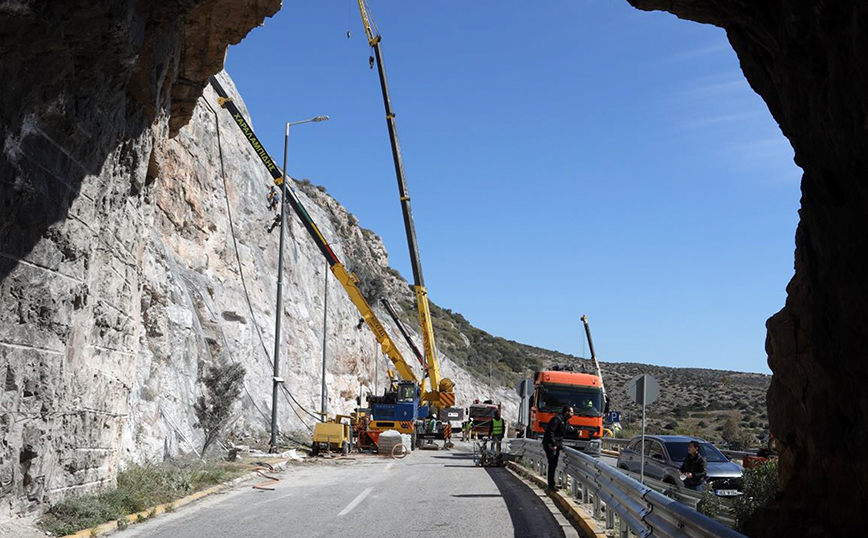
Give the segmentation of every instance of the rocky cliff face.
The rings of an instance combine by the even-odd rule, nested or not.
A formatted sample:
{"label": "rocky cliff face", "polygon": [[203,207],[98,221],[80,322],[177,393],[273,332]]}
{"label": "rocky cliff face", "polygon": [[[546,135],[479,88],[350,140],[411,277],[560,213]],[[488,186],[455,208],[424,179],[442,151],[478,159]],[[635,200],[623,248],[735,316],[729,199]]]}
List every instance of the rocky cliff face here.
{"label": "rocky cliff face", "polygon": [[[227,44],[240,40],[250,29],[279,8],[280,1],[250,1],[232,18],[223,17],[229,1],[175,1],[37,2],[20,0],[0,3],[0,79],[5,82],[0,108],[0,367],[0,433],[0,514],[23,510],[59,496],[80,492],[113,478],[135,418],[129,395],[135,392],[146,259],[151,232],[149,190],[155,179],[148,166],[152,151],[185,116],[185,106],[197,99],[209,76],[219,70]],[[222,22],[214,32],[201,33],[202,26],[212,26],[215,12]]]}
{"label": "rocky cliff face", "polygon": [[796,235],[795,275],[789,285],[786,306],[768,321],[767,353],[774,374],[768,397],[770,424],[781,448],[780,473],[784,495],[751,522],[750,533],[757,536],[863,536],[868,518],[868,392],[864,385],[868,375],[868,332],[863,324],[868,306],[868,182],[868,73],[864,68],[868,54],[868,5],[864,2],[753,0],[627,0],[640,9],[666,10],[680,17],[724,27],[750,85],[761,95],[795,150],[795,162],[803,169],[801,219]]}
{"label": "rocky cliff face", "polygon": [[[205,366],[236,361],[246,367],[245,389],[231,430],[237,435],[263,434],[270,422],[278,233],[266,231],[274,216],[264,199],[271,179],[210,88],[204,89],[207,77],[220,70],[225,49],[280,6],[277,2],[246,2],[239,17],[213,16],[226,11],[239,12],[238,2],[207,0],[200,2],[70,2],[48,7],[33,1],[0,4],[0,79],[19,81],[5,92],[0,107],[3,147],[0,157],[0,362],[0,515],[38,509],[65,496],[85,493],[110,482],[124,462],[162,459],[202,446],[192,410]],[[280,430],[289,435],[306,432],[314,421],[305,411],[319,409],[320,366],[325,343],[330,412],[349,412],[357,397],[384,387],[386,363],[368,329],[296,218],[289,219],[280,371],[294,400],[280,396]],[[295,185],[304,204],[342,259],[361,276],[364,291],[410,302],[409,285],[390,269],[383,243],[321,189],[306,182]],[[461,404],[488,391],[443,355],[442,372],[456,381]],[[328,325],[324,335],[324,286],[328,286]],[[237,96],[231,80],[220,74],[224,86]],[[397,342],[398,333],[390,322],[385,324]]]}

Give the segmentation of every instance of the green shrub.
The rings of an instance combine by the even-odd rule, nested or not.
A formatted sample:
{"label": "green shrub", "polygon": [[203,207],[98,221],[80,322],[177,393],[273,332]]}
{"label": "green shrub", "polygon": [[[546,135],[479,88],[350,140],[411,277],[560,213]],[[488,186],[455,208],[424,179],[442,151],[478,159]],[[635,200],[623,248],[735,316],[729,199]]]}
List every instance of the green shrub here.
{"label": "green shrub", "polygon": [[202,379],[206,391],[193,406],[198,423],[194,426],[203,429],[205,436],[202,453],[204,455],[211,444],[215,441],[222,430],[229,421],[233,405],[238,399],[243,388],[243,382],[246,371],[240,364],[213,365],[209,367]]}
{"label": "green shrub", "polygon": [[702,497],[697,506],[697,511],[711,518],[723,513],[724,509],[723,503],[717,495],[716,495],[711,487],[706,487],[703,491]]}
{"label": "green shrub", "polygon": [[744,471],[743,478],[743,495],[735,498],[733,506],[736,516],[737,529],[742,529],[744,524],[757,509],[772,500],[780,491],[777,464],[777,460],[770,460],[750,469]]}

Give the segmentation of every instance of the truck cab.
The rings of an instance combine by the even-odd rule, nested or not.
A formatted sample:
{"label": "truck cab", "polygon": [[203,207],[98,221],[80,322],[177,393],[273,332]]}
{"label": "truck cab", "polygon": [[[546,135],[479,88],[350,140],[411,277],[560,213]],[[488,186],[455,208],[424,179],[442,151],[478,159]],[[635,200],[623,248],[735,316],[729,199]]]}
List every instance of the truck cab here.
{"label": "truck cab", "polygon": [[366,398],[371,409],[371,420],[368,425],[369,430],[378,431],[395,430],[401,433],[414,434],[417,420],[428,415],[428,406],[420,406],[420,387],[413,381],[398,381],[381,396],[377,395],[372,395]]}
{"label": "truck cab", "polygon": [[601,439],[603,435],[603,419],[606,409],[600,378],[596,375],[574,372],[553,370],[536,372],[534,376],[534,391],[531,397],[529,424],[527,428],[527,437],[542,439],[549,421],[567,405],[574,409],[574,414],[569,423],[570,427],[565,434],[564,444],[583,451],[592,456],[599,457],[601,448]]}
{"label": "truck cab", "polygon": [[481,403],[477,400],[469,406],[468,414],[473,423],[471,432],[476,437],[482,437],[488,434],[491,422],[501,407],[499,404],[494,404],[492,400],[486,400]]}

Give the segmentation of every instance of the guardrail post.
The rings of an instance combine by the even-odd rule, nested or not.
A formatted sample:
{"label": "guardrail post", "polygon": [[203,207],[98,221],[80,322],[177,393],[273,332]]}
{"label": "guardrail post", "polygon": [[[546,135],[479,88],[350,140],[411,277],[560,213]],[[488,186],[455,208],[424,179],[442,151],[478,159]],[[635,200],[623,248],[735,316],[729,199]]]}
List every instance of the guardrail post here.
{"label": "guardrail post", "polygon": [[619,538],[629,538],[630,533],[629,528],[627,524],[623,519],[619,518]]}
{"label": "guardrail post", "polygon": [[582,483],[582,503],[587,505],[590,501],[590,496],[589,491],[586,485]]}
{"label": "guardrail post", "polygon": [[577,478],[573,477],[571,485],[571,490],[572,498],[574,499],[578,499],[579,492],[578,491],[579,484]]}
{"label": "guardrail post", "polygon": [[608,506],[606,506],[606,530],[610,530],[614,529],[615,525],[615,512]]}
{"label": "guardrail post", "polygon": [[593,497],[593,514],[595,519],[601,519],[601,505],[599,496],[596,492]]}

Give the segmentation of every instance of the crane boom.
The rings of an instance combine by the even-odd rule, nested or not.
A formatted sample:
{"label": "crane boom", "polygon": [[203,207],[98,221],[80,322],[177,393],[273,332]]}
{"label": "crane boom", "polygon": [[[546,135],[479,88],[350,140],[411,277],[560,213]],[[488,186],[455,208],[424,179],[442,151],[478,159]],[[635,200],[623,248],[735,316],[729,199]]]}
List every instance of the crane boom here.
{"label": "crane boom", "polygon": [[[411,367],[407,363],[379,320],[358,287],[358,278],[345,268],[289,184],[286,187],[287,199],[282,203],[288,203],[299,217],[308,233],[326,259],[332,272],[344,288],[350,299],[359,311],[365,322],[374,334],[383,352],[392,362],[403,379],[411,381],[418,381]],[[270,174],[277,186],[284,182],[284,174],[267,152],[238,108],[216,78],[212,76],[209,81],[219,97],[218,102],[220,106],[228,111]]]}
{"label": "crane boom", "polygon": [[372,29],[372,21],[368,13],[365,0],[358,0],[359,7],[368,42],[374,51],[384,105],[398,187],[414,280],[414,290],[423,339],[423,346],[426,363],[426,371],[431,383],[431,391],[425,392],[423,379],[423,399],[430,402],[438,408],[454,405],[454,396],[452,380],[441,378],[428,299],[423,277],[417,240],[405,175],[393,108],[392,107],[381,47],[381,36]]}
{"label": "crane boom", "polygon": [[586,315],[582,315],[581,318],[585,329],[587,340],[588,340],[592,363],[595,370],[595,374],[600,380],[600,385],[604,401],[606,400],[606,391],[604,385],[600,366],[596,356],[589,325],[588,319]]}

